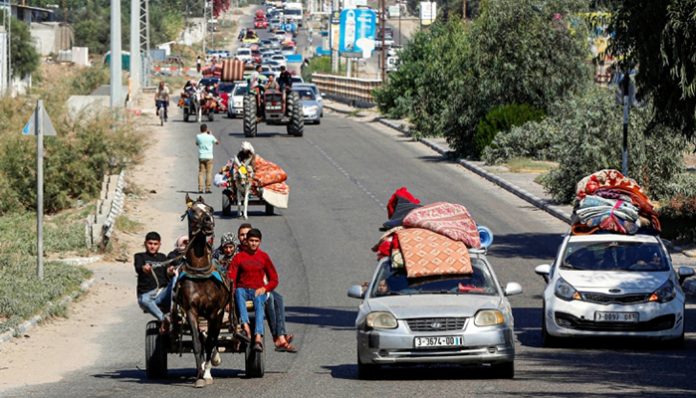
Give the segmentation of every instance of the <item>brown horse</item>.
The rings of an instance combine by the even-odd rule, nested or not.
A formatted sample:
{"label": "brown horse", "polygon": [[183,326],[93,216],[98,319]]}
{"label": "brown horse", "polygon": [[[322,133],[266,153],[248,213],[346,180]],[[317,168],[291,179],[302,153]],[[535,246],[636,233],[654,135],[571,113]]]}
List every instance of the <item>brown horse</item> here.
{"label": "brown horse", "polygon": [[[213,209],[200,196],[195,202],[186,195],[186,201],[188,208],[185,214],[188,218],[189,232],[189,244],[185,254],[187,262],[182,268],[184,275],[179,281],[175,300],[185,313],[190,327],[197,370],[195,387],[202,387],[213,382],[210,370],[214,362],[219,361],[216,347],[223,322],[224,309],[230,301],[231,296],[227,287],[212,275],[215,270],[212,260],[212,243],[214,231]],[[200,332],[199,327],[199,318],[206,319],[207,332]]]}

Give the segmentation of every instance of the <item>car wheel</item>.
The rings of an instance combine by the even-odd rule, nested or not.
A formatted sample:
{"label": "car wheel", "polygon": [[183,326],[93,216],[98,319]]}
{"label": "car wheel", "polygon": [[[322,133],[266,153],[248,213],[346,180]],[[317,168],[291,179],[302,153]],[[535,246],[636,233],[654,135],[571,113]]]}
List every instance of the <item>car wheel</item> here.
{"label": "car wheel", "polygon": [[508,362],[497,364],[492,365],[491,369],[495,377],[505,379],[513,379],[515,373],[514,362],[510,361],[512,362]]}
{"label": "car wheel", "polygon": [[372,364],[366,364],[362,363],[358,357],[357,363],[358,373],[358,378],[364,380],[373,380],[378,378],[380,373],[381,367],[380,365]]}
{"label": "car wheel", "polygon": [[228,118],[233,119],[235,118],[234,114],[233,114],[229,112],[227,114]]}

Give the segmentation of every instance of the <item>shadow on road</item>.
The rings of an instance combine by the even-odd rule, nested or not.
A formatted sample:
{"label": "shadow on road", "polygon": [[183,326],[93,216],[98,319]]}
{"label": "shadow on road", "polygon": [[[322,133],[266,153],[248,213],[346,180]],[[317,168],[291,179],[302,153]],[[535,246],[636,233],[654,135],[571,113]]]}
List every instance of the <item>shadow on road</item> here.
{"label": "shadow on road", "polygon": [[[272,137],[279,136],[290,136],[286,133],[276,132],[257,132],[257,134],[254,138]],[[246,138],[243,132],[240,132],[234,131],[232,132],[226,133],[228,136],[233,137],[238,137],[243,139]]]}
{"label": "shadow on road", "polygon": [[536,233],[514,234],[501,234],[495,233],[494,242],[489,251],[490,256],[505,258],[528,258],[533,259],[546,258],[548,263],[552,262],[561,243],[563,238],[559,233]]}
{"label": "shadow on road", "polygon": [[286,321],[288,322],[325,327],[329,327],[334,330],[341,330],[354,329],[354,324],[357,313],[356,309],[345,310],[347,309],[316,307],[304,307],[292,306],[286,308]]}
{"label": "shadow on road", "polygon": [[[167,378],[163,379],[148,379],[145,369],[124,369],[91,375],[98,379],[104,379],[119,380],[123,382],[142,384],[165,385],[192,385],[195,380],[195,367],[190,368],[174,369],[169,369]],[[215,368],[211,371],[214,379],[241,378],[245,376],[244,371],[239,369],[227,369],[223,367],[221,368]],[[194,357],[190,356],[193,365],[195,365]]]}
{"label": "shadow on road", "polygon": [[[376,379],[383,380],[400,380],[404,381],[419,380],[460,380],[483,379],[496,378],[490,367],[484,366],[433,365],[415,365],[413,366],[385,366],[380,369]],[[333,378],[341,379],[358,380],[358,372],[356,364],[342,364],[333,366],[323,366],[323,368],[329,370]]]}

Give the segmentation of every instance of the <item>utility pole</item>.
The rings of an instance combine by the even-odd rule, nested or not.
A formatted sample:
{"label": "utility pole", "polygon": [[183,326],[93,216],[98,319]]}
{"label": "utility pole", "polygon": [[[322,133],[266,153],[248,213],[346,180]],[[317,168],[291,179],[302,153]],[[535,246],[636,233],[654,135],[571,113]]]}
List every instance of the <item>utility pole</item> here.
{"label": "utility pole", "polygon": [[202,50],[204,55],[204,59],[205,59],[206,49],[206,39],[208,31],[207,20],[208,19],[207,14],[208,4],[208,0],[204,0],[203,4],[204,8],[203,13],[203,28],[204,30],[202,44]]}
{"label": "utility pole", "polygon": [[628,155],[628,130],[629,116],[631,104],[630,88],[631,84],[630,79],[630,72],[627,67],[624,73],[624,77],[621,83],[623,98],[623,140],[622,163],[622,172],[624,176],[628,176],[628,164],[629,160]]}
{"label": "utility pole", "polygon": [[398,44],[400,48],[402,45],[402,31],[401,33],[402,27],[401,22],[402,12],[402,8],[401,3],[397,2],[399,8],[398,21],[398,31],[399,29],[398,36],[399,37]]}
{"label": "utility pole", "polygon": [[122,68],[121,51],[121,25],[120,0],[111,0],[110,33],[110,43],[111,47],[110,58],[110,105],[112,109],[119,108],[122,104],[122,85],[121,72]]}
{"label": "utility pole", "polygon": [[331,0],[331,10],[329,18],[329,30],[331,53],[331,57],[332,73],[337,74],[339,71],[339,58],[338,49],[339,35],[334,35],[335,30],[334,25],[334,13],[339,12],[340,8],[339,4],[339,0]]}
{"label": "utility pole", "polygon": [[142,81],[141,67],[140,40],[140,0],[131,0],[130,15],[130,73],[132,94],[138,93],[140,89]]}
{"label": "utility pole", "polygon": [[462,19],[465,20],[467,19],[467,0],[462,0]]}
{"label": "utility pole", "polygon": [[141,78],[143,86],[150,86],[149,72],[151,65],[150,46],[149,23],[149,0],[140,0],[140,11],[139,15],[140,23],[140,53],[143,61],[141,64]]}
{"label": "utility pole", "polygon": [[43,144],[43,113],[43,101],[38,99],[35,115],[34,125],[37,138],[37,185],[37,276],[39,280],[43,280],[44,276],[43,245],[43,196],[44,192],[43,159],[44,155]]}
{"label": "utility pole", "polygon": [[381,4],[381,42],[382,40],[381,47],[381,78],[382,82],[386,82],[386,53],[385,38],[386,34],[385,27],[385,18],[386,0],[380,0]]}

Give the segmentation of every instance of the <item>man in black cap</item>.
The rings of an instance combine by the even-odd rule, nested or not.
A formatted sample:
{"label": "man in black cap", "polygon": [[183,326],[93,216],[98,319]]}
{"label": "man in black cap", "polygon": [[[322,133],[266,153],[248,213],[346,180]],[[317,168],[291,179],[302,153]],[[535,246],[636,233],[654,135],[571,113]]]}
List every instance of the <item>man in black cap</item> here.
{"label": "man in black cap", "polygon": [[171,278],[174,274],[174,268],[171,264],[167,267],[162,267],[152,266],[167,260],[164,254],[159,252],[161,244],[161,236],[155,231],[146,233],[145,242],[145,252],[138,253],[134,255],[134,265],[137,276],[137,289],[138,303],[142,309],[156,317],[159,321],[163,322],[163,328],[166,318],[162,309],[168,310],[171,299],[171,290],[168,286]]}

